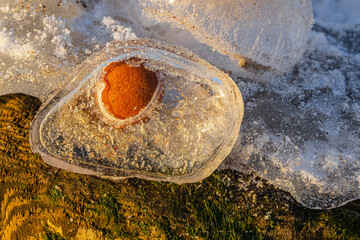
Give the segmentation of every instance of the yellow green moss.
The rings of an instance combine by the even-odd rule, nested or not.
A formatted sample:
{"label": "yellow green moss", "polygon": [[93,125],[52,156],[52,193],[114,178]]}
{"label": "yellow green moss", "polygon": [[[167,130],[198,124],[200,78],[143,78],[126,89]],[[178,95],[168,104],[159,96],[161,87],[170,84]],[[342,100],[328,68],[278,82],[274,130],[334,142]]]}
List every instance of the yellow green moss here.
{"label": "yellow green moss", "polygon": [[170,183],[145,181],[140,179],[129,179],[117,182],[74,173],[54,168],[45,164],[40,156],[29,151],[28,132],[30,123],[40,104],[38,100],[28,96],[16,94],[0,97],[0,239],[360,239],[360,201],[356,201],[338,209],[323,211],[309,210],[298,205],[290,195],[272,186],[253,174],[246,175],[233,171],[216,172],[202,182],[191,184],[178,185]]}

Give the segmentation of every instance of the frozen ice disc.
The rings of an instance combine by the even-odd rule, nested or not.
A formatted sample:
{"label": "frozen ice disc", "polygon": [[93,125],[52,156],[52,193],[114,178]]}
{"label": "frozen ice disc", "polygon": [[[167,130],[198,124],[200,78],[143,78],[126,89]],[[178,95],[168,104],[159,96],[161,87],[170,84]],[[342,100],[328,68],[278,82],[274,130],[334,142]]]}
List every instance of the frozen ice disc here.
{"label": "frozen ice disc", "polygon": [[192,33],[197,40],[210,46],[214,49],[228,56],[249,72],[261,73],[273,70],[280,72],[287,72],[301,58],[311,31],[312,21],[312,8],[310,0],[297,1],[279,0],[226,0],[222,1],[214,0],[140,0],[144,14],[150,19],[163,23],[170,22],[173,26],[185,29]]}
{"label": "frozen ice disc", "polygon": [[[185,49],[149,40],[137,40],[124,42],[113,42],[104,49],[87,60],[74,73],[72,77],[64,81],[62,85],[49,96],[40,109],[32,124],[30,138],[32,150],[41,154],[44,160],[54,166],[81,173],[97,175],[118,179],[126,177],[137,177],[156,180],[164,180],[179,183],[199,181],[212,173],[230,152],[238,136],[243,113],[243,104],[241,95],[235,83],[225,74]],[[141,71],[156,74],[158,82],[150,101],[147,105],[134,115],[123,118],[114,117],[102,97],[105,93],[103,84],[110,70],[106,70],[111,64],[142,68],[146,69]]]}

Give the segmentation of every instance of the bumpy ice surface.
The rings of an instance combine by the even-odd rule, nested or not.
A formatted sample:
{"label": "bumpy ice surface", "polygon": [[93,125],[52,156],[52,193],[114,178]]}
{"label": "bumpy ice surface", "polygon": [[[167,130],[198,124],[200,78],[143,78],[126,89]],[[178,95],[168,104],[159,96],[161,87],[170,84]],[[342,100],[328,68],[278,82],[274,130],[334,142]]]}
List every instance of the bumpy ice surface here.
{"label": "bumpy ice surface", "polygon": [[226,165],[236,169],[243,170],[249,167],[273,183],[290,192],[299,201],[305,205],[314,208],[332,208],[343,204],[350,200],[360,198],[360,96],[359,29],[357,25],[360,18],[355,14],[351,14],[352,9],[359,9],[358,1],[318,1],[314,2],[316,22],[303,59],[288,76],[273,79],[265,84],[258,83],[240,78],[236,81],[243,94],[246,102],[244,123],[240,137]]}
{"label": "bumpy ice surface", "polygon": [[[192,33],[197,40],[207,44],[217,51],[227,55],[248,72],[255,72],[258,77],[261,71],[273,70],[283,72],[289,71],[301,57],[311,30],[312,20],[312,10],[310,0],[297,1],[281,0],[226,0],[222,1],[214,0],[172,0],[140,0],[144,14],[150,19],[154,19],[158,22],[169,22],[175,27],[182,28]],[[148,18],[143,22],[148,23]]]}
{"label": "bumpy ice surface", "polygon": [[[245,99],[245,114],[240,136],[232,153],[220,167],[254,171],[281,188],[288,191],[300,202],[309,207],[316,208],[332,208],[360,197],[360,174],[359,163],[360,135],[359,130],[360,114],[360,57],[359,0],[313,0],[314,17],[315,21],[309,41],[298,50],[306,52],[290,73],[282,77],[269,76],[267,82],[260,82],[248,78],[223,55],[215,52],[187,31],[174,27],[173,19],[161,19],[162,23],[152,22],[145,26],[139,19],[140,5],[133,1],[104,0],[100,2],[84,1],[80,4],[70,0],[61,2],[42,0],[35,1],[25,6],[6,0],[0,2],[0,80],[1,84],[0,93],[21,92],[37,96],[43,100],[57,85],[73,71],[75,66],[113,40],[135,39],[144,37],[166,41],[189,48],[202,58],[228,73],[235,80]],[[220,25],[225,18],[216,18],[224,14],[213,9],[217,14],[212,15]],[[289,3],[301,1],[287,1],[282,3],[286,9]],[[304,26],[300,25],[298,29],[308,29],[308,23]],[[157,19],[159,15],[153,15],[151,19]],[[145,4],[154,5],[154,1]],[[262,1],[251,1],[256,4]]]}
{"label": "bumpy ice surface", "polygon": [[[79,69],[68,80],[47,99],[32,124],[30,140],[33,152],[39,152],[45,161],[52,165],[69,170],[109,177],[115,179],[134,176],[156,180],[164,180],[180,183],[199,181],[210,175],[230,152],[238,136],[243,112],[243,105],[240,92],[232,80],[225,74],[186,50],[147,40],[138,40],[129,42],[117,42],[110,44],[103,50],[85,61]],[[163,87],[163,97],[160,103],[156,101],[148,103],[155,106],[147,112],[148,121],[142,121],[119,128],[105,120],[96,98],[96,85],[101,79],[101,75],[108,64],[132,58],[142,59],[146,67],[156,73]]]}

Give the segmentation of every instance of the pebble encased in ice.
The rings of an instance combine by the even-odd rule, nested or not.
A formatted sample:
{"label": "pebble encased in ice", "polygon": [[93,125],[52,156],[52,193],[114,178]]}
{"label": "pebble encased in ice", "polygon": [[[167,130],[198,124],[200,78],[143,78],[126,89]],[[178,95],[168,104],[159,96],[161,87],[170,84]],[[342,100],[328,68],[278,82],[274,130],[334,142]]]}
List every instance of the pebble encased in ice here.
{"label": "pebble encased in ice", "polygon": [[310,0],[297,1],[281,0],[225,0],[221,1],[215,0],[172,0],[139,0],[143,8],[144,15],[159,22],[164,23],[170,22],[173,26],[185,29],[192,33],[197,40],[228,56],[237,62],[243,69],[257,74],[271,70],[277,72],[288,72],[302,56],[311,31],[312,23],[312,8]]}
{"label": "pebble encased in ice", "polygon": [[[137,40],[125,42],[113,42],[100,52],[87,59],[74,73],[72,77],[62,83],[48,98],[43,104],[32,124],[30,138],[32,150],[41,154],[44,160],[51,165],[80,173],[91,174],[118,179],[126,177],[137,177],[181,183],[198,181],[210,175],[230,152],[238,136],[243,113],[243,104],[241,95],[235,83],[225,74],[185,49],[149,40]],[[146,112],[148,121],[141,121],[121,127],[104,120],[95,96],[96,86],[105,67],[111,63],[135,58],[143,60],[145,67],[155,72],[163,86],[163,95],[160,103],[149,102],[155,105]]]}

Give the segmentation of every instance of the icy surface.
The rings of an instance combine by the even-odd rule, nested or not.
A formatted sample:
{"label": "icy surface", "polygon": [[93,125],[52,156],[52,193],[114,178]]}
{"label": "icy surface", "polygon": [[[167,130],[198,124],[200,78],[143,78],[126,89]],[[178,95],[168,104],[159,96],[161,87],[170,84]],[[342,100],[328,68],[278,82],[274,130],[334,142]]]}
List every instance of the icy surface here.
{"label": "icy surface", "polygon": [[[281,78],[275,78],[265,84],[239,78],[236,81],[245,98],[245,115],[241,133],[237,143],[226,163],[221,167],[229,167],[241,170],[254,170],[273,183],[290,192],[299,201],[305,205],[314,208],[332,208],[343,204],[350,200],[360,198],[360,86],[359,29],[357,25],[358,15],[351,19],[344,9],[351,11],[358,6],[358,1],[317,1],[314,5],[320,7],[314,11],[316,22],[304,57],[292,73]],[[333,9],[343,9],[334,15],[328,15]],[[330,4],[326,8],[324,2]],[[335,17],[330,22],[331,16]],[[338,18],[343,20],[338,22]]]}
{"label": "icy surface", "polygon": [[[312,20],[312,10],[310,0],[297,1],[281,0],[227,0],[223,1],[213,0],[184,0],[180,1],[158,0],[140,0],[145,15],[150,19],[160,22],[169,22],[175,27],[182,28],[192,33],[197,40],[207,44],[215,50],[227,55],[238,63],[243,69],[249,72],[256,72],[256,76],[260,76],[260,72],[272,70],[283,72],[289,71],[302,56],[311,30]],[[148,24],[148,20],[143,21]]]}
{"label": "icy surface", "polygon": [[42,100],[59,85],[61,81],[73,72],[74,68],[95,51],[99,50],[105,46],[107,42],[115,40],[135,39],[137,38],[128,23],[119,20],[114,16],[115,12],[120,15],[123,4],[119,1],[106,1],[97,5],[83,1],[37,1],[23,2],[3,0],[0,3],[0,95],[11,93],[21,92],[38,97]]}
{"label": "icy surface", "polygon": [[343,0],[339,1],[333,0],[314,0],[313,2],[314,8],[314,12],[317,22],[324,24],[344,26],[348,25],[349,26],[360,23],[360,16],[359,12],[360,6],[360,2],[356,0]]}
{"label": "icy surface", "polygon": [[15,92],[23,92],[40,97],[42,100],[88,56],[102,48],[112,40],[130,38],[150,38],[169,42],[189,48],[202,58],[226,72],[235,80],[244,97],[245,103],[245,115],[239,139],[234,150],[220,167],[253,171],[280,187],[288,191],[300,202],[309,207],[318,208],[328,208],[335,207],[360,197],[360,174],[359,163],[360,135],[359,131],[360,113],[360,57],[359,0],[313,0],[314,17],[315,21],[310,39],[304,47],[305,54],[298,64],[285,76],[268,76],[268,82],[260,82],[245,77],[237,66],[232,65],[228,58],[202,43],[188,31],[176,28],[172,19],[162,23],[151,22],[144,26],[138,17],[139,6],[133,1],[105,0],[97,2],[83,1],[81,5],[74,1],[61,1],[58,7],[57,1],[36,1],[24,6],[3,0],[0,4],[0,94]]}
{"label": "icy surface", "polygon": [[[79,69],[58,89],[46,100],[32,124],[30,142],[33,151],[40,153],[45,161],[52,165],[73,171],[94,174],[115,179],[135,176],[155,180],[164,180],[180,183],[199,181],[210,175],[230,152],[238,136],[243,112],[243,104],[241,94],[233,81],[225,74],[186,50],[147,40],[140,40],[128,42],[115,42],[110,44],[103,50],[87,59]],[[141,113],[149,120],[126,125],[120,128],[116,123],[111,123],[100,108],[98,101],[102,101],[97,88],[105,67],[110,63],[122,61],[133,58],[142,59],[145,67],[155,72],[163,86],[159,93],[161,100],[156,96]]]}

